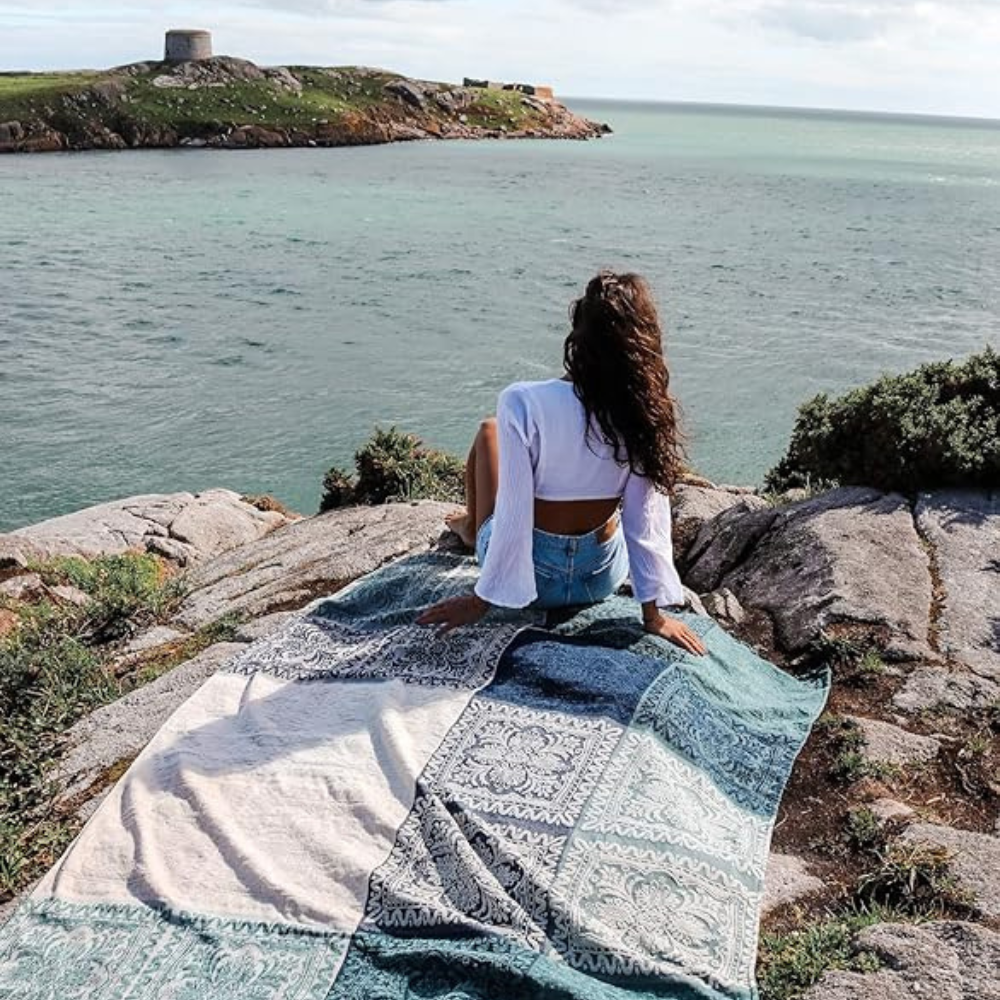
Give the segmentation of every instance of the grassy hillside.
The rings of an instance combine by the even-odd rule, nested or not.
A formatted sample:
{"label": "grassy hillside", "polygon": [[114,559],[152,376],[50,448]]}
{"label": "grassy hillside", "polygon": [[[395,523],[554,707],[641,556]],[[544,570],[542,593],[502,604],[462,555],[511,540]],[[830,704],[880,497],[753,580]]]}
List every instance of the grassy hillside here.
{"label": "grassy hillside", "polygon": [[408,79],[387,71],[356,67],[314,67],[262,68],[243,60],[219,57],[201,62],[180,64],[142,63],[106,72],[80,72],[0,74],[0,151],[88,148],[115,148],[188,144],[228,146],[291,145],[331,145],[424,138],[542,137],[585,138],[601,134],[601,128],[572,114],[563,105],[514,91],[471,88]]}

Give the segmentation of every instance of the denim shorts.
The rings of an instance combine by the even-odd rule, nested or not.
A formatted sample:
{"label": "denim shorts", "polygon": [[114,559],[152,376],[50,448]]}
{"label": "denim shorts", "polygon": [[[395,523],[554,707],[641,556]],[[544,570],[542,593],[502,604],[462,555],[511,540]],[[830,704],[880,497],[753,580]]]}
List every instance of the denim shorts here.
{"label": "denim shorts", "polygon": [[[628,577],[629,563],[620,521],[612,536],[604,542],[597,540],[604,532],[604,525],[584,535],[560,535],[534,528],[533,533],[533,558],[537,596],[531,607],[544,609],[595,603],[615,593]],[[493,520],[491,515],[478,530],[476,541],[477,560],[482,564],[492,534]]]}

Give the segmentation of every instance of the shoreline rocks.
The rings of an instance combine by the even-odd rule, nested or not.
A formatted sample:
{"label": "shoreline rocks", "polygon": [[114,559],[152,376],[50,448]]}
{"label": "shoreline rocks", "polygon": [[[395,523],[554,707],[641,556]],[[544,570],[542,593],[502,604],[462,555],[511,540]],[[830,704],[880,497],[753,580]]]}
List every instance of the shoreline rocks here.
{"label": "shoreline rocks", "polygon": [[184,567],[214,557],[229,549],[258,539],[292,521],[291,517],[276,511],[264,511],[243,500],[238,492],[222,489],[210,489],[200,493],[150,494],[113,501],[0,534],[0,568],[61,556],[93,556],[120,554],[130,550],[140,550],[161,555]]}

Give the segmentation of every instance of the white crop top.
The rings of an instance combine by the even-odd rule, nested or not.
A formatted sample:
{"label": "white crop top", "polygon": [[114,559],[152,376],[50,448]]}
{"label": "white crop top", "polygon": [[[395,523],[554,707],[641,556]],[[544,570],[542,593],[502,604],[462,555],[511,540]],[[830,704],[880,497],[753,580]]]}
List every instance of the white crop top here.
{"label": "white crop top", "polygon": [[626,543],[634,595],[640,601],[654,601],[660,606],[684,603],[683,589],[672,559],[670,500],[644,477],[615,462],[612,450],[598,431],[587,438],[585,410],[569,380],[554,380],[514,383],[500,394],[497,410],[499,457],[499,481],[492,533],[475,592],[490,604],[515,608],[525,607],[537,597],[532,556],[535,498],[546,500],[578,500],[622,498],[622,526]]}

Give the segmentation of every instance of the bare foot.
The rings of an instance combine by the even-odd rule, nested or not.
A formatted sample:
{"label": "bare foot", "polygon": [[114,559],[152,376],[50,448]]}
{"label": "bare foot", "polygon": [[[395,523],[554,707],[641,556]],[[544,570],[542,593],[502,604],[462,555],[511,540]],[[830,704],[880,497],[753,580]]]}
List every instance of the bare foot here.
{"label": "bare foot", "polygon": [[475,549],[475,533],[472,519],[466,510],[449,515],[445,518],[447,527],[460,538],[464,545],[471,549]]}

